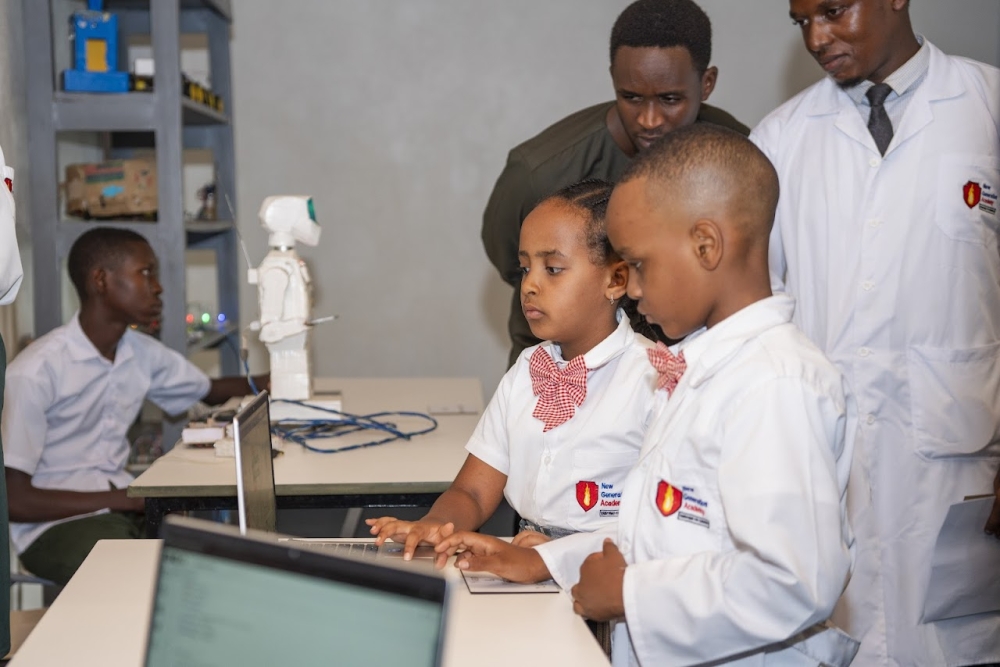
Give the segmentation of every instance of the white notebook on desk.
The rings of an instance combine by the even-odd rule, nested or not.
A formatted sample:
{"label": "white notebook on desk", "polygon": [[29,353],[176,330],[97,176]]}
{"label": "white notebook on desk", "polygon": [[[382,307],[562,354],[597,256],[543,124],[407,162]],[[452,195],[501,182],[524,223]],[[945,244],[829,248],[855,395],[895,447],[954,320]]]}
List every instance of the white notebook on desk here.
{"label": "white notebook on desk", "polygon": [[552,580],[531,584],[522,584],[509,581],[491,573],[481,572],[470,572],[462,571],[463,577],[470,593],[477,594],[481,593],[500,594],[525,593],[550,593],[560,591],[559,586]]}

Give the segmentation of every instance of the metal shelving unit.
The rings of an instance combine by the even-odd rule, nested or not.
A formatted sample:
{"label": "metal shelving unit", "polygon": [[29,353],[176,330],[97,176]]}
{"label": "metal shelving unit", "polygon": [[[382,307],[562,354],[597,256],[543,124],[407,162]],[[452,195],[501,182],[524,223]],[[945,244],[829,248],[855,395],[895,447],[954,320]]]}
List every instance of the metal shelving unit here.
{"label": "metal shelving unit", "polygon": [[[60,219],[57,164],[57,133],[76,131],[105,133],[108,139],[107,159],[126,158],[142,148],[155,148],[158,177],[158,213],[156,222],[102,220],[98,223],[131,228],[148,238],[159,259],[164,290],[161,341],[182,353],[219,345],[229,338],[235,344],[220,350],[222,371],[225,375],[239,374],[238,326],[229,325],[220,332],[205,333],[203,345],[187,345],[185,252],[189,248],[212,249],[216,259],[219,310],[230,323],[239,323],[237,238],[233,221],[185,222],[182,181],[184,149],[210,149],[215,161],[216,202],[236,201],[233,137],[230,115],[232,108],[229,34],[231,18],[230,0],[106,0],[104,9],[119,16],[119,63],[126,63],[129,35],[150,35],[155,65],[154,91],[113,94],[68,93],[60,90],[61,73],[55,70],[54,35],[64,34],[61,26],[53,26],[53,0],[23,0],[27,72],[30,194],[33,214],[32,226],[35,332],[36,337],[62,324],[62,263],[75,239],[96,222]],[[212,90],[224,100],[225,114],[186,98],[181,95],[180,34],[201,32],[207,36]],[[138,133],[153,140],[145,146],[134,137],[117,133]]]}

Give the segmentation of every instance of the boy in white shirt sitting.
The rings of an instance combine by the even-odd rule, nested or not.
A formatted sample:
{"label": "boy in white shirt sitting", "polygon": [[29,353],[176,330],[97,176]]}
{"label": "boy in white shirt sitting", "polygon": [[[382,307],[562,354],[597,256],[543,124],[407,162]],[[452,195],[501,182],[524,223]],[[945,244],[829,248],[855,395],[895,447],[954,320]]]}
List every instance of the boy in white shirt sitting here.
{"label": "boy in white shirt sitting", "polygon": [[[70,322],[37,339],[15,358],[7,369],[2,435],[13,543],[24,565],[34,574],[65,585],[98,540],[143,537],[143,500],[125,496],[132,477],[124,468],[130,449],[126,434],[147,398],[169,414],[181,414],[199,400],[219,404],[230,397],[252,393],[246,378],[210,379],[181,355],[149,336],[129,328],[133,325],[149,325],[159,319],[162,308],[155,253],[143,236],[128,230],[100,226],[81,235],[70,250],[67,265],[82,305]],[[266,386],[266,376],[257,386]]]}
{"label": "boy in white shirt sitting", "polygon": [[515,580],[538,580],[551,576],[573,595],[575,611],[592,620],[615,620],[614,665],[767,664],[796,665],[847,664],[857,643],[825,623],[848,580],[853,540],[845,518],[845,492],[851,458],[853,409],[840,373],[790,320],[795,303],[786,295],[771,295],[767,258],[768,239],[778,196],[778,180],[768,159],[746,139],[723,128],[701,125],[675,130],[635,161],[616,187],[608,209],[608,238],[631,268],[628,292],[649,320],[661,326],[668,337],[686,339],[669,349],[661,345],[649,356],[660,373],[660,386],[672,396],[654,417],[637,463],[625,481],[617,529],[600,534],[578,534],[528,550],[469,533],[457,533],[436,547],[443,554],[465,547],[458,566],[472,570],[485,569]]}

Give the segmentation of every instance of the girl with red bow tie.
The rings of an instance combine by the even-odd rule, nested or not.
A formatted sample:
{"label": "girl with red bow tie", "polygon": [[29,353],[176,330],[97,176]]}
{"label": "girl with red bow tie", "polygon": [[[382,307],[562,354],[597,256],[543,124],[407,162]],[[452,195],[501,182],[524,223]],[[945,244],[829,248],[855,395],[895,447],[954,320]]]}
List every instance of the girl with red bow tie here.
{"label": "girl with red bow tie", "polygon": [[418,544],[436,544],[456,530],[477,530],[495,511],[504,497],[523,520],[514,544],[529,546],[572,533],[595,530],[615,523],[625,476],[636,461],[654,406],[658,377],[648,355],[654,344],[633,330],[627,312],[635,306],[625,297],[629,268],[611,248],[603,223],[612,185],[593,179],[563,189],[539,203],[522,224],[519,255],[523,275],[520,290],[521,307],[534,335],[547,342],[524,350],[503,379],[466,448],[470,454],[455,480],[422,520],[410,522],[388,517],[366,520],[379,541],[405,541],[404,557],[411,557]]}

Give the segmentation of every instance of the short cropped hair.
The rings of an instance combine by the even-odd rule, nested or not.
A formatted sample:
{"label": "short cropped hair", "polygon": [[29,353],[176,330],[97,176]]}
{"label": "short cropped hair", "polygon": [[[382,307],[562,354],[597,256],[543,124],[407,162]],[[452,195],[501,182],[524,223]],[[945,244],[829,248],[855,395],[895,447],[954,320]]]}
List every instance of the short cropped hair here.
{"label": "short cropped hair", "polygon": [[147,238],[129,229],[110,227],[97,227],[84,232],[72,245],[67,260],[67,266],[70,278],[82,303],[87,298],[86,289],[87,278],[95,268],[101,267],[114,268],[128,255],[130,245],[137,243],[148,244]]}
{"label": "short cropped hair", "polygon": [[703,74],[710,65],[712,52],[712,34],[711,21],[705,12],[692,0],[638,0],[628,6],[618,17],[612,29],[610,41],[610,58],[613,65],[617,50],[622,47],[655,47],[659,48],[682,47],[687,49],[698,72]]}
{"label": "short cropped hair", "polygon": [[779,194],[779,181],[776,171],[768,158],[755,144],[738,132],[710,123],[698,123],[671,131],[653,143],[646,152],[640,153],[626,169],[618,182],[623,183],[645,177],[655,186],[675,186],[692,197],[707,196],[732,203],[746,231],[754,237],[766,237],[773,222]]}

